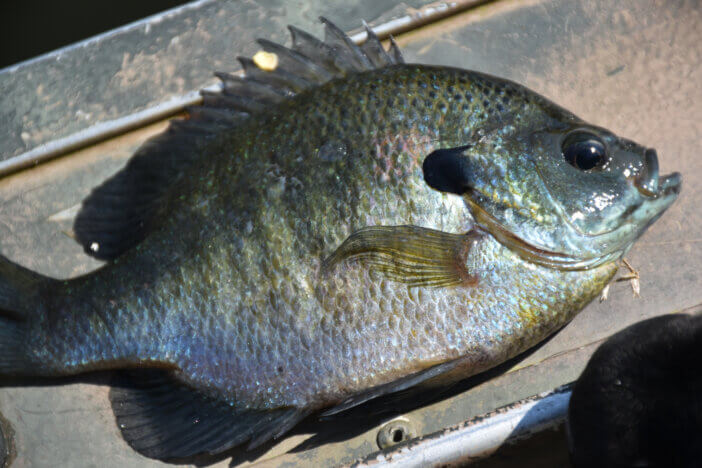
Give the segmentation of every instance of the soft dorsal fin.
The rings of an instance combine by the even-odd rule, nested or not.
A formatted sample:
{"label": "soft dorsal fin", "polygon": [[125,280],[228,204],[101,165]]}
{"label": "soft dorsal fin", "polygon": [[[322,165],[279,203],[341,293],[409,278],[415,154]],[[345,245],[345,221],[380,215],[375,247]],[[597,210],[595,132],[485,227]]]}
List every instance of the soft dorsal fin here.
{"label": "soft dorsal fin", "polygon": [[264,50],[275,55],[276,66],[262,68],[251,58],[239,58],[244,74],[216,73],[222,82],[222,92],[202,91],[203,103],[188,110],[188,119],[174,120],[167,131],[151,139],[140,148],[124,169],[97,188],[87,197],[76,219],[74,227],[76,238],[89,255],[105,260],[114,259],[140,242],[159,221],[164,198],[169,190],[200,155],[204,146],[215,136],[237,126],[251,115],[268,110],[284,100],[334,79],[341,78],[349,74],[404,62],[395,43],[391,41],[390,50],[386,52],[375,34],[367,27],[367,41],[360,47],[330,21],[322,18],[325,28],[325,41],[291,26],[292,44],[290,48],[262,39],[258,42]]}

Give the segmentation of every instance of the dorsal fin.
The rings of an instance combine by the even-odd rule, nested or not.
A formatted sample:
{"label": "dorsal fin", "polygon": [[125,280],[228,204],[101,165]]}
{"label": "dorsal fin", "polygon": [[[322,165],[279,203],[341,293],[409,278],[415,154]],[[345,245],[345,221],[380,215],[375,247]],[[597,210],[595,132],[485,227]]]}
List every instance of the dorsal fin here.
{"label": "dorsal fin", "polygon": [[222,82],[222,92],[202,91],[203,104],[189,109],[186,120],[174,120],[167,131],[146,142],[137,152],[124,169],[97,188],[86,198],[74,224],[76,238],[90,256],[105,260],[114,259],[141,241],[160,220],[162,201],[169,190],[198,157],[209,140],[220,133],[235,127],[251,115],[262,112],[299,93],[348,74],[404,62],[399,50],[392,39],[390,50],[386,52],[375,34],[366,25],[367,41],[359,47],[342,31],[327,19],[321,18],[325,26],[325,41],[320,40],[311,35],[291,26],[292,46],[288,48],[264,39],[258,41],[264,51],[275,54],[276,66],[262,68],[251,58],[239,58],[245,74],[215,73]]}

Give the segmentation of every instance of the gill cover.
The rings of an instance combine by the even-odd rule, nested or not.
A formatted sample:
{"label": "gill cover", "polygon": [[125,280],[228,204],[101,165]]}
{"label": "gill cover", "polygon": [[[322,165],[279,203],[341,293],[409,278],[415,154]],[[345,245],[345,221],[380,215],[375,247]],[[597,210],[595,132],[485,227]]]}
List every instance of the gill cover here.
{"label": "gill cover", "polygon": [[655,151],[618,137],[606,130],[585,124],[571,114],[547,104],[541,107],[548,111],[517,120],[512,119],[481,132],[460,147],[438,149],[425,157],[423,168],[425,182],[433,189],[462,196],[470,207],[477,224],[489,232],[499,241],[528,260],[543,265],[564,269],[579,269],[590,268],[620,257],[652,222],[675,200],[680,186],[680,177],[676,174],[661,178],[658,174],[658,163]]}

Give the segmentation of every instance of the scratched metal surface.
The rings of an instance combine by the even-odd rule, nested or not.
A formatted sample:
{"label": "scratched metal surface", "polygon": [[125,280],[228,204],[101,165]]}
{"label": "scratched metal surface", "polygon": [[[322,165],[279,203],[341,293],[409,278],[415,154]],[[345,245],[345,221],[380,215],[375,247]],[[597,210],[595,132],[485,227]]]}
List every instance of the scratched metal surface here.
{"label": "scratched metal surface", "polygon": [[372,1],[310,0],[200,0],[160,15],[155,19],[139,22],[25,63],[0,70],[0,160],[10,158],[48,142],[100,123],[112,121],[214,83],[213,70],[230,70],[238,55],[250,55],[257,50],[255,38],[265,37],[275,41],[286,41],[288,23],[319,33],[322,29],[317,19],[321,15],[333,18],[344,31],[359,27],[361,18],[373,25],[382,23],[406,14],[408,9],[420,7],[430,2],[426,0],[376,0]]}
{"label": "scratched metal surface", "polygon": [[[419,434],[428,433],[575,379],[599,340],[632,323],[650,316],[688,307],[701,301],[702,281],[698,267],[702,264],[702,192],[697,181],[702,175],[702,160],[697,155],[702,136],[702,48],[702,6],[700,1],[608,0],[549,0],[515,1],[501,0],[403,35],[399,39],[409,60],[472,68],[508,77],[535,89],[583,117],[658,150],[662,171],[682,171],[685,186],[678,202],[640,240],[627,257],[641,271],[641,299],[633,299],[626,283],[614,284],[608,302],[592,304],[553,339],[508,372],[449,399],[406,413]],[[71,225],[71,209],[98,183],[121,166],[142,140],[164,127],[159,123],[0,180],[0,251],[30,268],[59,277],[72,276],[96,267],[64,233]],[[15,430],[16,466],[161,466],[134,453],[120,438],[108,405],[105,385],[73,384],[65,386],[0,388],[0,409]],[[263,465],[275,466],[288,462],[302,466],[346,463],[377,450],[375,427],[365,430],[349,427],[347,436],[307,450],[285,453],[303,442],[305,435],[293,435],[272,449]]]}

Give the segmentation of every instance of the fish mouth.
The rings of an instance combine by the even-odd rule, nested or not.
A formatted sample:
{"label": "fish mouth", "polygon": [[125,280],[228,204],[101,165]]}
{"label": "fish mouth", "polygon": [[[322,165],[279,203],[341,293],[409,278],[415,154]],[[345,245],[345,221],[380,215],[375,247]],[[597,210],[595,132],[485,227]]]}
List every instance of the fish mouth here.
{"label": "fish mouth", "polygon": [[640,234],[645,230],[659,218],[676,199],[681,190],[682,180],[681,174],[676,172],[663,176],[659,176],[659,168],[657,155],[655,149],[647,148],[644,153],[644,164],[641,171],[634,180],[633,183],[639,193],[647,199],[643,205],[640,213],[635,212],[631,214],[632,220],[646,220],[643,224]]}
{"label": "fish mouth", "polygon": [[641,171],[634,180],[634,185],[641,194],[648,197],[657,198],[668,195],[675,195],[679,194],[681,185],[681,175],[677,172],[661,177],[659,174],[659,165],[656,150],[648,147],[644,152],[644,163]]}
{"label": "fish mouth", "polygon": [[641,194],[650,197],[656,196],[659,190],[659,167],[657,154],[655,150],[656,149],[648,148],[644,151],[644,163],[641,171],[634,180],[634,184]]}
{"label": "fish mouth", "polygon": [[659,178],[657,193],[648,196],[648,200],[639,208],[639,212],[632,213],[629,222],[633,222],[638,219],[644,221],[638,235],[643,233],[646,229],[662,216],[662,215],[674,202],[677,198],[681,190],[682,178],[680,173],[675,172]]}
{"label": "fish mouth", "polygon": [[677,172],[674,172],[659,179],[659,191],[657,195],[658,197],[672,195],[676,196],[680,193],[681,189],[682,182],[682,178],[681,174]]}

